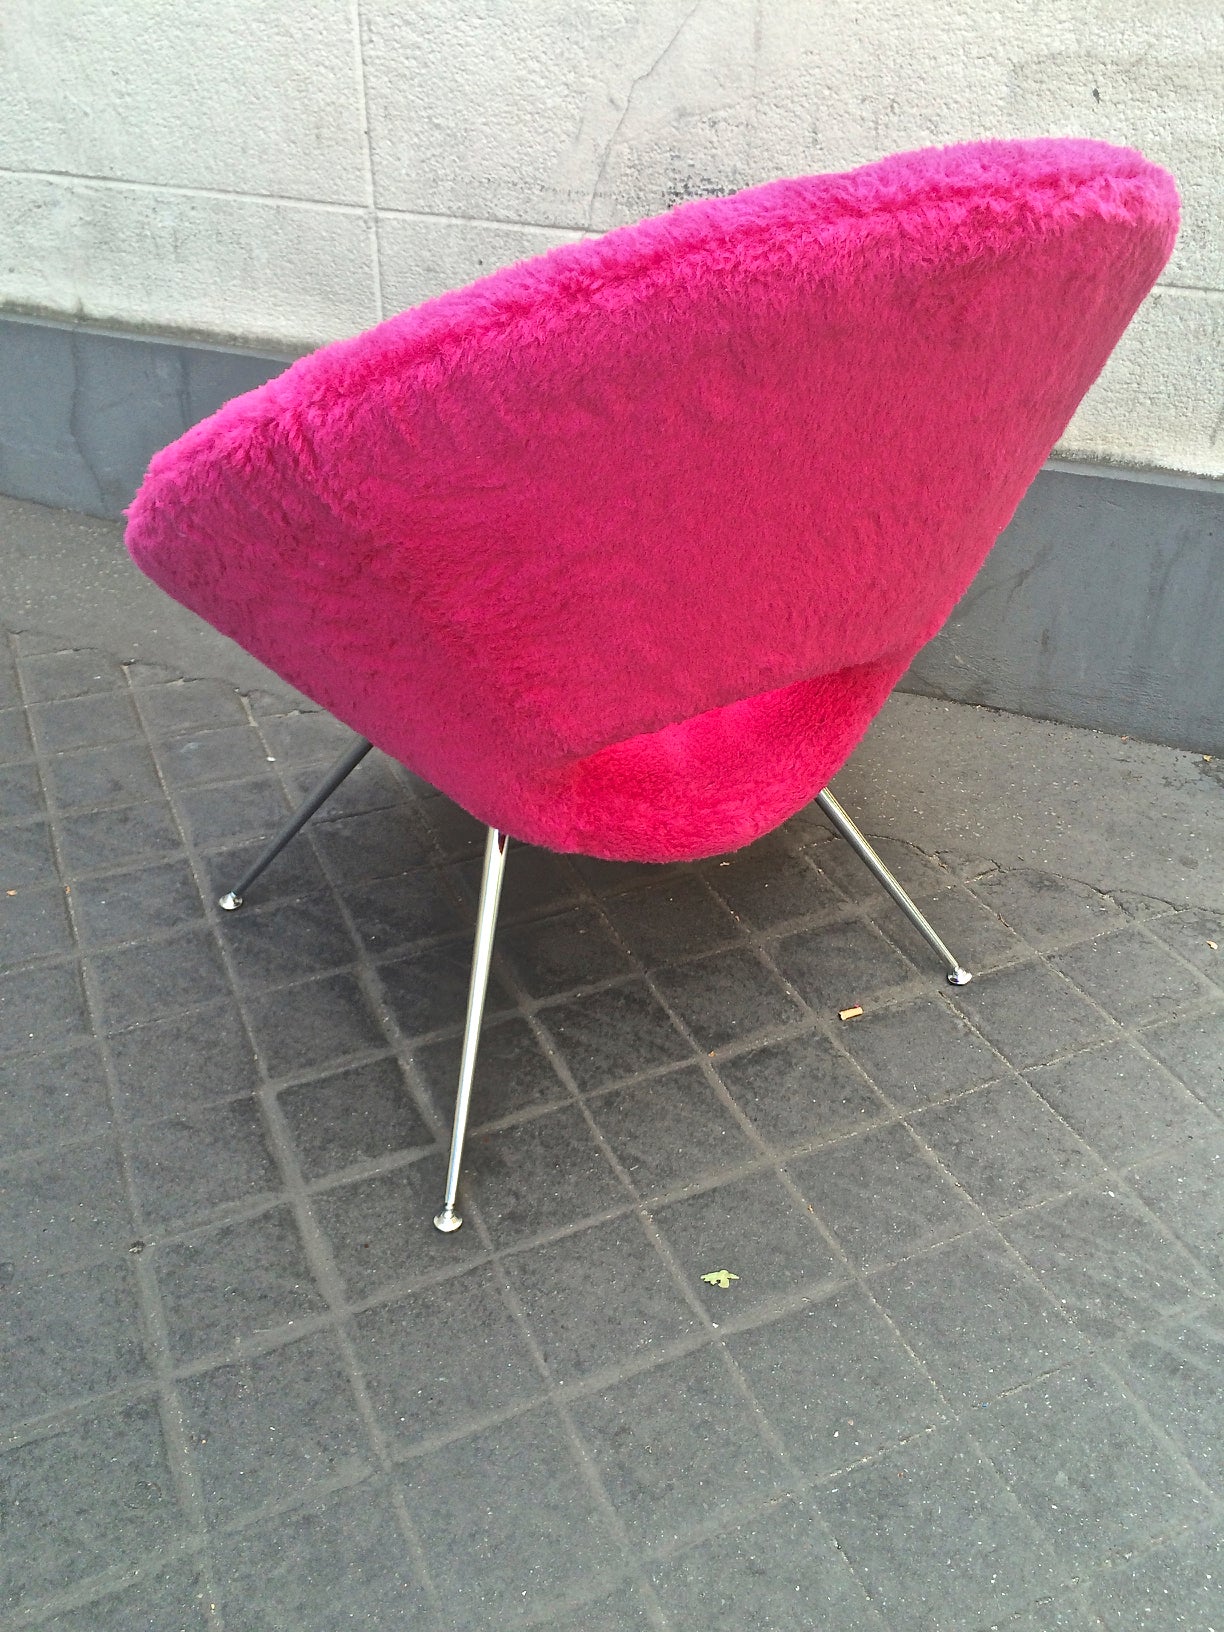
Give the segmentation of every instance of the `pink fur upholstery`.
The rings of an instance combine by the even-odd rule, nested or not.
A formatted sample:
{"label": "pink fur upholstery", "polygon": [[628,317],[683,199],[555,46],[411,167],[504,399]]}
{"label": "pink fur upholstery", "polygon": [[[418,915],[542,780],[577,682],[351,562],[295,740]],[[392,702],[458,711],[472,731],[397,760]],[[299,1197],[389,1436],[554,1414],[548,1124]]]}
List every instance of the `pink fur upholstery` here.
{"label": "pink fur upholstery", "polygon": [[1169,255],[1177,226],[1174,182],[1135,152],[1080,140],[983,143],[903,155],[845,174],[777,182],[725,199],[703,201],[498,273],[304,359],[266,386],[232,402],[156,457],[129,514],[128,547],[149,576],[321,704],[474,813],[522,840],[609,857],[661,860],[710,854],[745,844],[804,805],[838,769],[916,652],[943,624]]}

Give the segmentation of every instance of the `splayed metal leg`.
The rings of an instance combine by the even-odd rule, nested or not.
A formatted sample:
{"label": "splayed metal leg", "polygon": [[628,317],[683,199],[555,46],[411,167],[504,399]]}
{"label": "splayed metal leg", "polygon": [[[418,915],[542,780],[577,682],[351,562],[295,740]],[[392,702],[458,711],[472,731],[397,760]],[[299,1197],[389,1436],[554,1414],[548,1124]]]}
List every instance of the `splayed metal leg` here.
{"label": "splayed metal leg", "polygon": [[972,975],[958,961],[881,858],[835,798],[826,789],[819,794],[816,801],[838,832],[848,843],[947,967],[947,979],[952,985],[963,986],[972,981]]}
{"label": "splayed metal leg", "polygon": [[490,827],[487,837],[466,1021],[444,1202],[433,1221],[439,1232],[450,1233],[459,1229],[464,1222],[455,1205],[483,1011],[487,987],[508,840],[505,834]]}
{"label": "splayed metal leg", "polygon": [[218,904],[224,911],[236,911],[242,906],[245,892],[300,830],[315,812],[356,767],[370,750],[372,744],[364,739],[358,739],[357,743],[339,759],[326,776],[307,797],[286,824],[232,889],[220,897]]}

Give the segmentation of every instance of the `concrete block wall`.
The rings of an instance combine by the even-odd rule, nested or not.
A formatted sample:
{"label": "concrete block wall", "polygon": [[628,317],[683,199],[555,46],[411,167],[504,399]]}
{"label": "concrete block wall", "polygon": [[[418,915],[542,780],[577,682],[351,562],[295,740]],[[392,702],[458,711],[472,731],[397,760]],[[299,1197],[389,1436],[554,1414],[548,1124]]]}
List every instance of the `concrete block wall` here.
{"label": "concrete block wall", "polygon": [[901,148],[993,135],[1083,134],[1132,143],[1175,171],[1185,199],[1185,227],[1173,262],[1070,428],[1061,451],[1080,458],[1209,475],[1224,475],[1224,9],[1217,0],[705,0],[101,0],[6,0],[0,14],[0,309],[289,353],[353,332],[396,310],[515,259],[707,193],[723,192],[780,175],[846,167]]}

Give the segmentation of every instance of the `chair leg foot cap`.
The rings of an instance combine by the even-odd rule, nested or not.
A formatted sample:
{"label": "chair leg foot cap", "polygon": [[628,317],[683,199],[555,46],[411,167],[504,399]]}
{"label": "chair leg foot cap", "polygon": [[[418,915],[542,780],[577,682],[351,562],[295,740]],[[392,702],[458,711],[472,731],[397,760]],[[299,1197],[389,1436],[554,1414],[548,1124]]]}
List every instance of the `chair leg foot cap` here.
{"label": "chair leg foot cap", "polygon": [[442,1233],[452,1233],[458,1230],[463,1225],[463,1219],[452,1206],[446,1206],[434,1217],[433,1222],[436,1229]]}
{"label": "chair leg foot cap", "polygon": [[228,892],[219,898],[218,904],[221,909],[230,912],[238,910],[243,904],[243,898],[232,892]]}
{"label": "chair leg foot cap", "polygon": [[947,981],[954,986],[964,986],[970,983],[973,978],[972,973],[959,966],[947,974]]}

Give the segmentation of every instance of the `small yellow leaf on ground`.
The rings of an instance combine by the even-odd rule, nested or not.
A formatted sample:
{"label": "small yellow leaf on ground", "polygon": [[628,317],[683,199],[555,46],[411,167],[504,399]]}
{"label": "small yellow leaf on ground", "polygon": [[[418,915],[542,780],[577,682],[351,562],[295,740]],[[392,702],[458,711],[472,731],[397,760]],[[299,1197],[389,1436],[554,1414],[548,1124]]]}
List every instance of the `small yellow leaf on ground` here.
{"label": "small yellow leaf on ground", "polygon": [[858,1005],[839,1010],[839,1017],[843,1022],[861,1016],[864,1012],[863,1007]]}
{"label": "small yellow leaf on ground", "polygon": [[731,1283],[738,1280],[739,1276],[727,1270],[720,1270],[701,1275],[701,1279],[704,1283],[720,1287],[722,1289],[729,1289]]}

